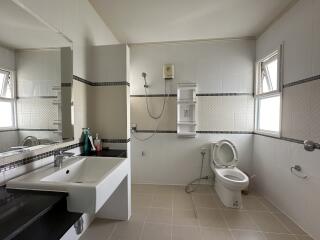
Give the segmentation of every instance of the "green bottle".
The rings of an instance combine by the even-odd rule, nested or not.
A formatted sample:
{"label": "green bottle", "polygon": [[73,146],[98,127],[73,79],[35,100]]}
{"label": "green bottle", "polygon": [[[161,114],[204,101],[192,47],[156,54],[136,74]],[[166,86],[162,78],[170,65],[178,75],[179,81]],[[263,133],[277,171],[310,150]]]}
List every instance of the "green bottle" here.
{"label": "green bottle", "polygon": [[90,129],[88,128],[83,128],[83,134],[84,150],[84,154],[85,156],[89,156],[91,151],[91,147],[89,138],[90,134]]}

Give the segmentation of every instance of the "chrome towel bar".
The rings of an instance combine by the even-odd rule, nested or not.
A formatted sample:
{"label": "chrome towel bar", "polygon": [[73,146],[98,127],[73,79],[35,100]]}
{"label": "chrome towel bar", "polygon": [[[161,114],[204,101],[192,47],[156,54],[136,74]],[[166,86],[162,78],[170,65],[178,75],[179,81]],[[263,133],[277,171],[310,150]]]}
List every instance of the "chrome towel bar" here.
{"label": "chrome towel bar", "polygon": [[291,172],[291,173],[300,178],[305,179],[309,177],[306,175],[302,175],[295,173],[297,172],[301,173],[302,169],[300,165],[294,165],[294,166],[290,168]]}

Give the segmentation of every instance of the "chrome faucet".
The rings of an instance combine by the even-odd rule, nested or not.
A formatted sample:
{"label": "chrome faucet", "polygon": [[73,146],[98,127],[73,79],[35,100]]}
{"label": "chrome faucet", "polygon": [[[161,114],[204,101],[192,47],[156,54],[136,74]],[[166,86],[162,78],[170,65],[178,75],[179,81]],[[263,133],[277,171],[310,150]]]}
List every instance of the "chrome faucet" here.
{"label": "chrome faucet", "polygon": [[66,158],[70,157],[74,155],[74,153],[70,153],[64,152],[61,150],[57,150],[54,154],[54,167],[56,167],[61,168],[62,166],[63,160]]}

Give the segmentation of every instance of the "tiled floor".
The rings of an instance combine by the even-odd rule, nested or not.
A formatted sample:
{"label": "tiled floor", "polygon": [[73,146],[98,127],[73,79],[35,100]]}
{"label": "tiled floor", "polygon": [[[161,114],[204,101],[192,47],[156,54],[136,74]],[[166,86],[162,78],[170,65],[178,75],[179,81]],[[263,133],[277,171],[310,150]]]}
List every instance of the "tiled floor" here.
{"label": "tiled floor", "polygon": [[[194,240],[312,240],[298,226],[281,213],[266,200],[256,195],[243,196],[243,209],[239,210],[234,210],[225,208],[212,188],[208,186],[200,186],[192,195],[184,193],[184,188],[179,186],[140,185],[132,185],[132,216],[130,221],[116,221],[99,219],[95,219],[89,228],[80,239],[83,240]],[[193,201],[196,209],[196,214],[193,207]]]}

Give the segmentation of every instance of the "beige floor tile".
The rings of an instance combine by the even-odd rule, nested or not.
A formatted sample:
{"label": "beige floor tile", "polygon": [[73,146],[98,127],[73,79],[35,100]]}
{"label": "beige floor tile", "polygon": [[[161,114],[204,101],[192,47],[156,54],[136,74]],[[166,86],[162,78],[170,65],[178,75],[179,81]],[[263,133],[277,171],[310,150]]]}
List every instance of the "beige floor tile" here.
{"label": "beige floor tile", "polygon": [[296,240],[295,236],[293,235],[281,234],[269,233],[265,233],[267,240]]}
{"label": "beige floor tile", "polygon": [[131,189],[133,194],[137,194],[135,193],[142,194],[151,194],[155,193],[156,187],[155,185],[147,184],[133,184]]}
{"label": "beige floor tile", "polygon": [[[115,221],[100,219],[95,219],[80,239],[83,240],[107,240],[188,240],[277,240],[313,240],[303,232],[304,231],[269,202],[262,197],[253,195],[243,196],[243,209],[237,210],[224,207],[218,196],[210,186],[206,185],[200,185],[194,193],[190,194],[185,193],[184,186],[173,186],[137,184],[132,186],[132,215],[129,221]],[[198,218],[195,217],[193,200],[196,206]]]}
{"label": "beige floor tile", "polygon": [[172,226],[165,224],[147,223],[145,223],[142,234],[142,240],[171,240],[172,230]]}
{"label": "beige floor tile", "polygon": [[213,209],[203,208],[197,208],[198,218],[201,226],[206,227],[212,227],[223,228],[227,228],[227,226],[224,220],[222,215],[219,210]]}
{"label": "beige floor tile", "polygon": [[169,193],[165,193],[161,194],[155,194],[153,195],[153,199],[151,205],[151,207],[163,208],[167,208],[171,209],[173,206],[173,195]]}
{"label": "beige floor tile", "polygon": [[288,217],[281,213],[275,213],[274,215],[282,222],[289,231],[290,233],[303,235],[306,234],[301,228],[290,219]]}
{"label": "beige floor tile", "polygon": [[232,230],[231,232],[233,236],[234,240],[266,240],[266,238],[263,233],[254,231],[236,230]]}
{"label": "beige floor tile", "polygon": [[171,185],[155,185],[155,190],[154,194],[173,194],[174,192],[175,186]]}
{"label": "beige floor tile", "polygon": [[193,200],[197,208],[221,208],[221,206],[217,202],[212,195],[193,194]]}
{"label": "beige floor tile", "polygon": [[201,235],[200,232],[199,227],[181,226],[173,226],[173,229],[172,240],[197,240],[201,239]]}
{"label": "beige floor tile", "polygon": [[271,212],[278,213],[280,213],[279,209],[274,206],[274,205],[264,198],[262,197],[260,197],[258,198],[261,203]]}
{"label": "beige floor tile", "polygon": [[230,232],[228,229],[224,229],[212,228],[201,227],[200,230],[201,230],[202,240],[233,240]]}
{"label": "beige floor tile", "polygon": [[132,194],[132,206],[133,208],[150,207],[153,199],[153,195],[149,194]]}
{"label": "beige floor tile", "polygon": [[175,209],[193,209],[193,205],[192,201],[191,196],[192,195],[184,193],[174,194],[173,207]]}
{"label": "beige floor tile", "polygon": [[203,195],[213,194],[214,191],[212,186],[210,185],[198,185],[197,187],[196,185],[196,190],[192,193],[195,194],[202,194],[200,195],[205,194]]}
{"label": "beige floor tile", "polygon": [[145,221],[146,218],[149,210],[149,208],[135,207],[136,208],[132,208],[132,211],[130,221]]}
{"label": "beige floor tile", "polygon": [[91,224],[90,226],[81,237],[80,240],[91,240],[93,239],[98,240],[103,239],[103,240],[107,239],[111,235],[114,230],[116,226],[116,222],[114,221],[109,220],[101,219],[96,218]]}
{"label": "beige floor tile", "polygon": [[286,229],[280,221],[274,216],[271,213],[267,212],[249,212],[250,216],[253,218],[254,222],[258,225],[261,230],[265,232],[282,233],[288,233],[287,229]]}
{"label": "beige floor tile", "polygon": [[123,221],[116,223],[116,227],[110,239],[111,240],[139,240],[141,235],[143,226],[143,222]]}
{"label": "beige floor tile", "polygon": [[174,194],[187,194],[185,191],[186,186],[178,185],[180,186],[174,186],[173,188]]}
{"label": "beige floor tile", "polygon": [[313,240],[313,238],[309,237],[311,236],[303,235],[296,235],[297,240]]}
{"label": "beige floor tile", "polygon": [[198,219],[196,218],[194,210],[175,209],[174,209],[173,212],[173,224],[175,225],[192,226],[198,226]]}
{"label": "beige floor tile", "polygon": [[228,210],[226,210],[222,212],[225,219],[229,228],[234,229],[254,230],[259,230],[258,226],[254,222],[251,217],[247,212]]}
{"label": "beige floor tile", "polygon": [[156,223],[172,224],[172,209],[153,208],[152,208],[150,208],[147,216],[146,221]]}
{"label": "beige floor tile", "polygon": [[268,211],[268,209],[265,205],[260,202],[258,198],[254,197],[244,197],[243,195],[242,199],[243,209],[247,210],[264,211]]}

